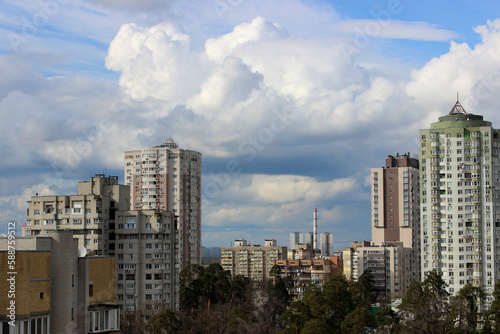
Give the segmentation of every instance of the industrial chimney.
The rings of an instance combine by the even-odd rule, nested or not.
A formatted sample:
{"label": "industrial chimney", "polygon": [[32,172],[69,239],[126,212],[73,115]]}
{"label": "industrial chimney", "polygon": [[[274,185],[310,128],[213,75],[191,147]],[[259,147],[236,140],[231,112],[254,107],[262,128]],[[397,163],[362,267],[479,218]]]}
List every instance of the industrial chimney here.
{"label": "industrial chimney", "polygon": [[317,210],[318,209],[314,208],[313,213],[313,250],[317,250],[318,248],[318,243],[317,224]]}

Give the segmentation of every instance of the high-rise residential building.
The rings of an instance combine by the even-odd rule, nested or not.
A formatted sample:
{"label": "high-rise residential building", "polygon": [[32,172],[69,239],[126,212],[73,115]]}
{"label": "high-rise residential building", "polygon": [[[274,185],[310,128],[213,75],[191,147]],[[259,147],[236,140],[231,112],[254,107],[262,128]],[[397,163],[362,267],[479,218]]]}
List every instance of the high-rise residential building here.
{"label": "high-rise residential building", "polygon": [[333,251],[333,236],[332,234],[328,232],[323,232],[325,233],[320,234],[321,255],[326,256],[331,256]]}
{"label": "high-rise residential building", "polygon": [[177,217],[179,236],[179,252],[178,256],[182,268],[190,264],[201,264],[201,153],[194,151],[180,148],[171,137],[160,145],[146,149],[125,151],[125,166],[124,177],[126,185],[130,186],[131,210],[155,210],[172,211]]}
{"label": "high-rise residential building", "polygon": [[419,190],[420,184],[419,180],[420,176],[418,159],[410,157],[409,153],[401,155],[397,154],[395,156],[389,155],[386,159],[385,167],[371,169],[372,189],[371,201],[372,211],[372,245],[377,246],[384,246],[390,243],[402,243],[407,257],[405,268],[401,269],[401,276],[408,276],[407,284],[414,280],[420,280],[420,195]]}
{"label": "high-rise residential building", "polygon": [[29,202],[27,223],[23,228],[23,236],[44,236],[49,234],[51,230],[66,230],[71,231],[81,250],[93,255],[113,255],[116,259],[116,288],[117,304],[127,311],[150,305],[173,307],[178,307],[178,276],[181,269],[179,254],[179,240],[176,220],[173,212],[158,210],[130,210],[130,191],[128,186],[118,184],[118,177],[98,174],[89,181],[78,182],[78,195],[58,196],[33,196]]}
{"label": "high-rise residential building", "polygon": [[295,249],[297,244],[300,244],[301,242],[301,233],[299,232],[293,232],[291,233],[290,234],[290,249]]}
{"label": "high-rise residential building", "polygon": [[314,237],[314,236],[313,232],[306,232],[301,234],[302,239],[299,241],[304,244],[309,244],[313,245]]}
{"label": "high-rise residential building", "polygon": [[256,245],[248,245],[246,239],[235,240],[235,247],[221,247],[221,264],[224,270],[229,270],[232,276],[241,275],[258,281],[268,279],[275,260],[286,259],[287,247],[277,246],[275,239],[265,240],[264,246]]}
{"label": "high-rise residential building", "polygon": [[449,292],[456,293],[468,283],[481,287],[489,294],[486,304],[488,308],[494,286],[500,275],[498,263],[500,250],[498,240],[500,232],[500,185],[499,180],[500,170],[499,149],[500,145],[499,130],[493,128],[491,122],[485,121],[481,115],[468,114],[457,100],[449,114],[441,117],[427,129],[420,130],[421,184],[421,236],[422,244],[421,263],[422,279],[433,269],[441,273]]}
{"label": "high-rise residential building", "polygon": [[128,186],[118,185],[118,177],[98,174],[88,181],[78,182],[78,194],[74,195],[33,196],[28,202],[27,221],[23,228],[23,236],[45,236],[52,230],[71,230],[79,242],[79,247],[85,247],[89,253],[96,255],[104,255],[113,254],[114,245],[109,236],[114,228],[115,215],[118,210],[128,210],[130,205],[130,191]]}
{"label": "high-rise residential building", "polygon": [[405,247],[417,247],[419,240],[419,162],[416,158],[410,158],[409,153],[402,155],[396,154],[396,156],[389,155],[386,159],[386,164],[384,168],[371,168],[372,184],[372,242],[376,245],[380,245],[384,242],[393,241],[401,241]]}

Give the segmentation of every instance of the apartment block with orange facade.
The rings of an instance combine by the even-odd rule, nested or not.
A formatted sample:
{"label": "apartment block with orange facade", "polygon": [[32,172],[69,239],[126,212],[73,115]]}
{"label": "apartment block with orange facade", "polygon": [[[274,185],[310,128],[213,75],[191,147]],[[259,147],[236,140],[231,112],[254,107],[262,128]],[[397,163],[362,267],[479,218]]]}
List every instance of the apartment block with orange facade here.
{"label": "apartment block with orange facade", "polygon": [[293,285],[289,292],[292,296],[294,300],[298,300],[302,299],[305,290],[309,284],[316,284],[321,286],[327,282],[333,276],[342,274],[342,260],[337,256],[330,256],[332,257],[301,260],[294,260],[290,259],[282,260],[275,260],[274,264],[280,268],[281,276],[283,277],[288,276],[292,277]]}

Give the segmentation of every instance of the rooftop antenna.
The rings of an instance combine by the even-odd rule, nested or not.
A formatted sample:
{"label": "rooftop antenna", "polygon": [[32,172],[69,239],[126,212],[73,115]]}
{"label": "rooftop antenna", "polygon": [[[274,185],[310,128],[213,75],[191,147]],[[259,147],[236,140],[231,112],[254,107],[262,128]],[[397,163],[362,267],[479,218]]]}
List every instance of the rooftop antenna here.
{"label": "rooftop antenna", "polygon": [[467,113],[461,104],[460,105],[459,98],[459,94],[457,90],[457,100],[454,106],[449,113],[449,115],[463,114],[467,114]]}

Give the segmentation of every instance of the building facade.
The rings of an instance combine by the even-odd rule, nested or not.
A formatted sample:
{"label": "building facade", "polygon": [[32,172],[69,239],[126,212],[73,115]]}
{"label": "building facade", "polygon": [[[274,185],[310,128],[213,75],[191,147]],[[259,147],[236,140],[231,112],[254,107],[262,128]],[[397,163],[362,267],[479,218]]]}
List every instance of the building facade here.
{"label": "building facade", "polygon": [[342,260],[337,257],[326,257],[324,258],[320,258],[304,260],[295,260],[289,259],[279,260],[275,260],[274,264],[280,268],[281,275],[282,277],[291,276],[294,285],[288,290],[294,300],[301,300],[308,285],[312,283],[322,287],[332,276],[342,274]]}
{"label": "building facade", "polygon": [[128,210],[130,205],[130,191],[128,186],[118,185],[118,177],[98,174],[88,181],[78,182],[78,194],[66,196],[34,196],[28,202],[27,221],[22,232],[24,236],[45,236],[52,230],[71,230],[79,242],[79,247],[85,247],[90,254],[97,255],[113,254],[113,247],[109,242],[109,236],[114,227],[115,215],[118,210]]}
{"label": "building facade", "polygon": [[[379,246],[388,244],[401,243],[405,249],[406,265],[402,268],[401,276],[409,277],[409,282],[420,279],[420,175],[418,159],[410,157],[409,153],[401,155],[397,154],[395,156],[389,155],[386,159],[385,167],[371,169],[372,189],[371,203],[372,217],[372,245]],[[393,287],[387,287],[393,292]]]}
{"label": "building facade", "polygon": [[299,232],[294,232],[290,233],[290,245],[289,249],[296,249],[296,245],[302,243],[301,240],[301,233]]}
{"label": "building facade", "polygon": [[331,256],[333,251],[333,236],[330,232],[325,232],[320,234],[320,245],[321,255],[324,256]]}
{"label": "building facade", "polygon": [[128,186],[118,184],[118,177],[97,175],[88,182],[78,182],[78,195],[60,196],[33,196],[29,203],[27,224],[23,227],[23,234],[29,236],[46,236],[52,231],[70,231],[78,241],[79,249],[90,255],[110,255],[116,258],[114,264],[117,277],[116,282],[116,291],[117,303],[125,310],[133,310],[143,307],[159,306],[178,307],[178,276],[182,266],[179,257],[179,234],[177,228],[176,218],[172,212],[157,210],[130,210],[130,191]]}
{"label": "building facade", "polygon": [[181,148],[170,138],[161,145],[146,149],[126,151],[124,177],[126,185],[130,186],[130,210],[151,210],[172,211],[177,217],[179,236],[179,252],[178,256],[182,267],[192,264],[201,264],[201,153]]}
{"label": "building facade", "polygon": [[242,240],[235,240],[235,247],[221,247],[221,264],[224,270],[229,270],[232,276],[241,275],[257,281],[270,279],[269,274],[276,260],[286,259],[287,247],[276,246],[276,240],[265,240],[265,246],[255,245],[248,245],[245,239]]}
{"label": "building facade", "polygon": [[394,298],[401,298],[405,295],[411,281],[406,275],[409,273],[405,271],[406,261],[408,257],[408,248],[403,247],[402,243],[395,243],[391,244],[386,244],[379,246],[372,246],[356,247],[352,252],[352,277],[355,282],[363,273],[368,272],[374,277],[374,286],[377,297],[377,302],[384,303],[388,302]]}
{"label": "building facade", "polygon": [[491,303],[491,294],[500,275],[498,261],[499,251],[498,236],[500,232],[500,170],[499,149],[500,145],[499,130],[493,128],[491,122],[485,121],[481,115],[467,114],[458,101],[448,115],[439,117],[439,121],[431,124],[430,129],[420,129],[421,183],[421,235],[422,245],[421,264],[422,280],[432,269],[441,273],[450,293],[456,293],[467,283],[481,287],[489,294],[486,307]]}
{"label": "building facade", "polygon": [[[10,273],[5,270],[0,274],[0,290],[4,292],[5,297],[1,299],[2,311],[0,312],[1,326],[1,333],[82,333],[119,333],[119,307],[116,303],[115,292],[115,275],[114,256],[79,257],[78,242],[71,231],[50,231],[44,237],[20,238],[15,240],[15,271]],[[7,238],[0,238],[0,263],[4,268],[8,268],[9,246]],[[15,327],[9,326],[8,308],[15,300]],[[15,296],[9,300],[8,296],[9,289]],[[13,285],[6,278],[14,278]]]}
{"label": "building facade", "polygon": [[146,210],[117,211],[115,235],[115,243],[117,283],[116,287],[118,303],[125,310],[132,311],[145,306],[178,308],[178,275],[181,267],[175,256],[178,247],[174,215],[169,211]]}

